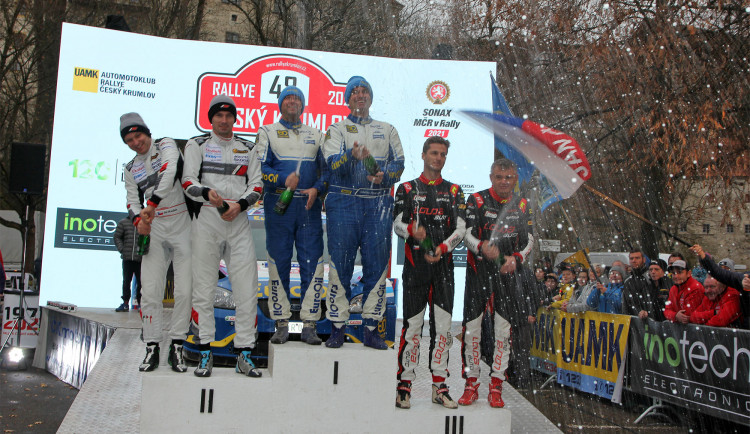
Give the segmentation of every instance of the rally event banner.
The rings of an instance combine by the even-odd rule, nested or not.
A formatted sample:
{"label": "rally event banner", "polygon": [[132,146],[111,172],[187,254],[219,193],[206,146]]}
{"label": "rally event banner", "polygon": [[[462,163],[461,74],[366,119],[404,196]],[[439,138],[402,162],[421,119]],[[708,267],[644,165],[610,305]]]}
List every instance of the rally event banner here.
{"label": "rally event banner", "polygon": [[573,314],[554,309],[540,308],[537,312],[537,323],[534,327],[534,337],[531,350],[531,367],[551,375],[556,375],[558,383],[619,402],[623,381],[624,365],[628,352],[627,344],[631,316],[593,312]]}
{"label": "rally event banner", "polygon": [[[466,195],[489,187],[489,168],[495,151],[493,133],[477,127],[457,114],[460,109],[491,110],[492,100],[488,77],[496,68],[496,63],[400,59],[246,45],[169,39],[64,23],[62,32],[47,206],[47,217],[43,259],[45,277],[39,301],[57,300],[89,307],[114,307],[120,303],[121,262],[112,238],[117,223],[126,213],[123,167],[135,154],[120,140],[119,119],[124,112],[140,112],[155,138],[164,137],[187,139],[211,130],[206,114],[209,101],[217,94],[230,95],[238,105],[235,132],[252,141],[260,126],[279,121],[278,95],[285,86],[294,85],[303,90],[307,104],[301,121],[323,131],[349,113],[343,92],[350,76],[363,75],[373,86],[372,118],[393,124],[398,131],[406,154],[402,182],[418,177],[422,169],[421,151],[425,138],[436,134],[452,141],[443,177],[462,186]],[[456,305],[463,304],[464,269],[456,269]],[[403,245],[393,236],[393,277],[402,276],[395,254]]]}
{"label": "rally event banner", "polygon": [[46,338],[37,347],[34,359],[34,366],[46,370],[68,384],[80,389],[105,347],[108,341],[114,334],[116,328],[82,318],[66,312],[62,312],[54,308],[42,307],[44,311],[42,316],[41,327],[45,332],[41,334]]}
{"label": "rally event banner", "polygon": [[668,321],[658,323],[650,319],[646,321],[632,321],[631,326],[631,354],[628,371],[631,389],[635,392],[657,398],[684,407],[750,426],[750,332],[733,328],[718,328],[705,326],[676,324]]}

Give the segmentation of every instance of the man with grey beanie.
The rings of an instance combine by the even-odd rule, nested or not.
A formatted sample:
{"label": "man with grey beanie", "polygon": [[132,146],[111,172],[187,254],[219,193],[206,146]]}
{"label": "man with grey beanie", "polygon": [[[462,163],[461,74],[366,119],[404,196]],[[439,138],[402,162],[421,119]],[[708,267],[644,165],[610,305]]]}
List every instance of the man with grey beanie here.
{"label": "man with grey beanie", "polygon": [[253,143],[232,134],[237,112],[235,102],[227,95],[217,95],[211,101],[207,113],[213,132],[192,138],[186,143],[183,187],[188,196],[201,204],[193,226],[193,241],[197,247],[193,252],[193,306],[199,317],[199,347],[201,355],[198,366],[194,372],[197,377],[209,377],[211,373],[214,359],[209,344],[215,340],[214,293],[217,286],[219,261],[223,258],[226,263],[236,305],[234,349],[239,352],[235,371],[254,378],[262,376],[250,358],[256,343],[257,286],[257,262],[250,224],[245,210],[260,198],[262,191],[260,162]]}
{"label": "man with grey beanie", "polygon": [[150,131],[138,113],[125,113],[120,120],[120,131],[123,141],[137,154],[125,167],[124,176],[127,193],[127,205],[129,217],[140,235],[150,235],[148,252],[144,254],[141,263],[142,292],[141,308],[143,339],[147,344],[147,352],[139,371],[152,371],[159,365],[159,344],[162,339],[162,303],[167,271],[171,261],[174,265],[175,285],[175,303],[169,330],[171,340],[168,361],[174,371],[185,372],[187,367],[183,357],[182,346],[188,332],[192,299],[190,220],[180,182],[182,157],[174,140],[167,138],[152,140]]}

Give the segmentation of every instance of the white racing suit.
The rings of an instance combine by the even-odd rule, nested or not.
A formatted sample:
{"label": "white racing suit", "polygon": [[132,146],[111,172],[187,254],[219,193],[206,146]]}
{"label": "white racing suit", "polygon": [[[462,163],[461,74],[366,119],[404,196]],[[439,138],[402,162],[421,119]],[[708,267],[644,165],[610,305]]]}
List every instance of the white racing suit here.
{"label": "white racing suit", "polygon": [[[301,284],[298,296],[302,300],[300,314],[302,320],[318,321],[321,316],[321,299],[324,294],[323,234],[321,213],[322,205],[321,199],[327,188],[328,172],[321,150],[324,136],[319,130],[299,123],[293,125],[283,120],[279,122],[259,128],[256,142],[262,168],[264,189],[264,210],[270,286],[269,303],[271,319],[276,320],[290,319],[290,275],[293,246],[296,250]],[[285,187],[287,177],[299,169],[299,181],[292,201],[283,215],[277,215],[273,209]],[[302,191],[311,188],[317,189],[317,196],[310,209],[305,209],[308,198]]]}
{"label": "white racing suit", "polygon": [[124,176],[127,193],[127,205],[130,218],[137,224],[144,200],[155,208],[155,217],[151,225],[150,246],[147,254],[143,256],[141,264],[142,293],[141,306],[143,340],[148,343],[162,341],[162,303],[166,282],[166,274],[171,260],[174,268],[174,307],[168,336],[174,340],[184,340],[189,330],[190,312],[192,301],[192,288],[190,220],[180,182],[181,155],[175,142],[170,137],[157,140],[153,140],[149,151],[143,155],[138,155],[126,165]]}
{"label": "white racing suit", "polygon": [[[193,279],[194,283],[193,306],[198,315],[200,344],[208,344],[215,341],[214,296],[218,281],[218,267],[221,259],[225,259],[236,307],[234,348],[254,348],[256,340],[257,290],[257,261],[249,221],[245,212],[247,208],[258,200],[262,191],[260,164],[253,143],[235,136],[231,139],[223,139],[211,133],[189,139],[185,148],[185,165],[183,175],[183,186],[188,196],[203,204],[193,224]],[[217,208],[208,201],[208,191],[214,189],[225,201],[238,203],[243,211],[231,222],[223,221]]]}

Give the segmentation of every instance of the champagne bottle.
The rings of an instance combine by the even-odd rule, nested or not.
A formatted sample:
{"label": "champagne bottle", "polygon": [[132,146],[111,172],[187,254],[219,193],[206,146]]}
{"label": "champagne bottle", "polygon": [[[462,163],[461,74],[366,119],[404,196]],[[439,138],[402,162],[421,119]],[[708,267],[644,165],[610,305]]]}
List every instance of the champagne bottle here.
{"label": "champagne bottle", "polygon": [[363,158],[363,163],[369,175],[374,176],[379,172],[381,171],[379,166],[375,159],[371,156],[373,155],[368,155],[364,160]]}
{"label": "champagne bottle", "polygon": [[275,205],[273,210],[276,214],[280,215],[284,215],[288,207],[292,200],[294,194],[294,190],[288,187],[281,193]]}
{"label": "champagne bottle", "polygon": [[137,247],[137,254],[142,256],[148,253],[150,244],[150,235],[146,235],[140,234],[138,238]]}
{"label": "champagne bottle", "polygon": [[434,245],[430,237],[428,236],[420,242],[420,248],[424,250],[427,254],[431,256],[435,256],[435,252]]}
{"label": "champagne bottle", "polygon": [[218,212],[222,215],[228,211],[229,210],[229,206],[226,201],[223,201],[221,207],[217,208]]}

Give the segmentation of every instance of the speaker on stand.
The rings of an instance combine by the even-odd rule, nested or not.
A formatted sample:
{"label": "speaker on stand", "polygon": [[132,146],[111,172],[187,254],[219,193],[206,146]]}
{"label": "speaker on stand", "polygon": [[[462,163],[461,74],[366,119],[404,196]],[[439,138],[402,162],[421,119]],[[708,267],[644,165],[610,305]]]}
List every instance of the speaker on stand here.
{"label": "speaker on stand", "polygon": [[21,339],[22,331],[25,320],[25,305],[24,301],[26,276],[25,272],[27,248],[28,226],[30,203],[30,195],[42,195],[44,190],[44,181],[46,150],[46,146],[41,144],[13,142],[11,148],[9,192],[25,195],[25,217],[22,223],[23,240],[22,241],[21,284],[18,309],[18,314],[6,339],[0,347],[0,352],[7,346],[15,329],[17,333],[16,348],[11,349],[10,353],[21,354],[21,359],[16,361],[18,369],[26,369],[26,363],[21,364],[22,360]]}

